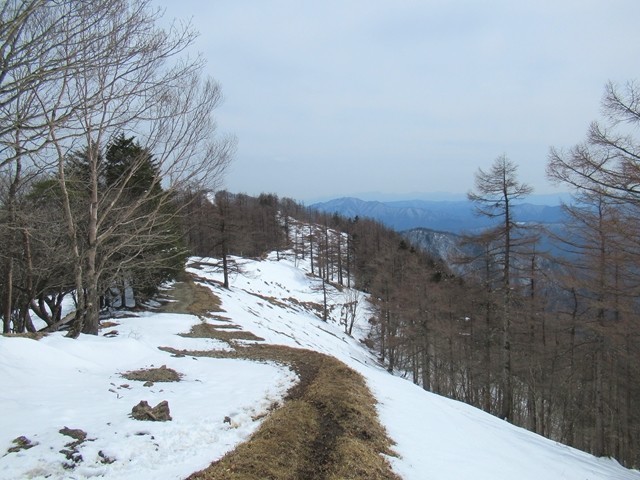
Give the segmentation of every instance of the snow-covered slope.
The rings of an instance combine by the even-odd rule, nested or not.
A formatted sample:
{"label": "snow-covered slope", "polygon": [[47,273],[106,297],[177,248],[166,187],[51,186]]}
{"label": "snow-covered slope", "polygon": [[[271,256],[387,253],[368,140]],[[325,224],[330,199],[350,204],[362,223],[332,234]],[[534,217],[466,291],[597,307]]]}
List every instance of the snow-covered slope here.
{"label": "snow-covered slope", "polygon": [[[156,347],[161,346],[190,349],[227,348],[214,340],[186,338],[175,335],[200,322],[197,317],[177,314],[142,314],[137,318],[122,318],[109,332],[117,330],[119,335],[112,337],[81,336],[77,341],[56,333],[40,340],[0,337],[0,479],[75,479],[94,478],[154,480],[159,479],[180,479],[206,466],[249,436],[260,424],[252,419],[261,416],[297,379],[290,370],[280,366],[239,360],[181,357],[174,357]],[[121,377],[120,373],[164,365],[184,375],[180,382],[156,383],[150,387]],[[129,418],[133,406],[144,399],[152,406],[167,399],[173,420],[169,422],[141,422]],[[65,427],[84,430],[88,439],[75,449],[83,460],[76,463],[61,450],[73,451],[67,445],[75,440],[58,432]],[[22,435],[35,445],[29,449],[6,454],[16,444],[11,442]]]}
{"label": "snow-covered slope", "polygon": [[[174,334],[186,331],[200,319],[189,315],[144,313],[135,318],[117,318],[117,337],[87,337],[71,340],[57,333],[41,340],[0,337],[0,455],[0,478],[100,478],[179,479],[220,457],[257,428],[260,416],[296,379],[287,368],[241,360],[182,357],[174,357],[156,348],[162,346],[195,350],[228,348],[215,340],[180,337]],[[318,306],[322,304],[321,281],[308,275],[308,268],[291,257],[277,261],[273,255],[262,261],[236,259],[244,272],[231,278],[231,289],[222,289],[218,283],[223,277],[206,258],[188,269],[221,298],[224,317],[268,342],[312,349],[335,356],[363,374],[378,400],[380,417],[394,442],[398,457],[389,459],[395,471],[405,479],[535,479],[606,480],[640,479],[640,472],[624,469],[612,460],[597,458],[510,425],[472,407],[425,392],[408,381],[388,374],[360,341],[366,334],[369,311],[361,298],[353,337],[346,335],[340,323],[341,305],[353,299],[348,290],[329,289],[330,321],[325,323],[319,317]],[[120,377],[121,372],[163,364],[184,374],[182,381],[146,387]],[[128,417],[132,407],[142,399],[154,404],[168,399],[173,421],[161,423],[139,422]],[[57,432],[64,427],[86,430],[89,439],[77,448],[83,459],[74,470],[64,470],[65,456],[59,452],[71,439]],[[28,450],[5,454],[18,436],[24,436],[38,445]]]}

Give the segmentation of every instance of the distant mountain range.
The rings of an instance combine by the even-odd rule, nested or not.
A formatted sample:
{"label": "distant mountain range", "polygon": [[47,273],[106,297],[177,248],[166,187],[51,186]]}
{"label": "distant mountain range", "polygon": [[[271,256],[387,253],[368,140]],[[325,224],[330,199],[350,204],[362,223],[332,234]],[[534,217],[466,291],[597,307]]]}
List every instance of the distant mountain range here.
{"label": "distant mountain range", "polygon": [[[456,233],[471,232],[491,226],[492,220],[475,214],[473,203],[465,200],[461,201],[436,201],[420,200],[381,202],[377,201],[366,201],[350,197],[345,197],[311,205],[310,207],[326,213],[337,213],[348,218],[361,217],[366,217],[374,219],[397,231],[402,231],[418,228],[426,228],[432,230]],[[523,203],[514,206],[514,214],[517,221],[525,223],[535,223],[549,225],[562,223],[564,216],[561,206],[538,205]]]}
{"label": "distant mountain range", "polygon": [[[459,242],[461,234],[478,232],[495,224],[496,220],[476,215],[473,203],[465,200],[457,201],[440,201],[420,200],[383,202],[377,201],[366,201],[351,197],[347,197],[314,204],[310,207],[326,213],[337,213],[348,218],[365,217],[374,219],[399,232],[415,246],[427,252],[432,256],[442,260],[452,268],[458,271],[455,260],[466,255],[473,255],[474,246],[462,247]],[[517,221],[521,223],[542,225],[548,230],[558,233],[562,231],[565,219],[562,207],[558,205],[541,205],[522,203],[513,206],[513,214]],[[538,249],[560,255],[567,255],[554,247],[548,235],[542,235]]]}

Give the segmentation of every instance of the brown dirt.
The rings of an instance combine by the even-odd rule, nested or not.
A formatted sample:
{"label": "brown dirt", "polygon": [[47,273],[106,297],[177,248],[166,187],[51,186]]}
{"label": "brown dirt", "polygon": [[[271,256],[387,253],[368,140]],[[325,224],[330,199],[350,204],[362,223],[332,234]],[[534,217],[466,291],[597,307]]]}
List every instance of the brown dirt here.
{"label": "brown dirt", "polygon": [[176,382],[180,381],[182,375],[176,371],[164,365],[158,368],[149,368],[126,372],[120,375],[129,380],[135,381],[152,382]]}
{"label": "brown dirt", "polygon": [[[263,362],[275,362],[291,367],[301,379],[287,394],[283,405],[272,411],[252,437],[209,467],[190,476],[188,480],[218,479],[231,480],[267,479],[280,480],[338,480],[347,479],[398,480],[382,454],[392,455],[391,442],[379,422],[375,408],[376,401],[360,375],[335,358],[313,351],[266,344],[239,345],[233,340],[262,340],[249,332],[226,329],[203,323],[184,335],[221,339],[234,347],[234,351],[190,351],[161,347],[161,349],[179,356],[202,356],[218,358],[240,358]],[[186,308],[172,302],[174,311],[189,310],[196,304],[201,317],[209,317],[205,301],[195,301],[198,292],[188,293],[187,288],[200,287],[192,282],[184,282],[177,296],[186,299]],[[211,305],[216,308],[221,308],[218,302]]]}
{"label": "brown dirt", "polygon": [[264,339],[255,335],[250,332],[237,329],[230,329],[231,325],[217,325],[202,323],[192,327],[190,332],[182,334],[180,335],[185,337],[206,338],[215,338],[231,344],[236,340],[264,341]]}
{"label": "brown dirt", "polygon": [[162,311],[170,313],[183,313],[195,315],[204,318],[210,318],[213,312],[223,312],[220,306],[220,299],[213,294],[210,289],[202,285],[197,284],[189,277],[185,274],[183,278],[174,283],[169,295],[170,299],[175,301],[163,302]]}

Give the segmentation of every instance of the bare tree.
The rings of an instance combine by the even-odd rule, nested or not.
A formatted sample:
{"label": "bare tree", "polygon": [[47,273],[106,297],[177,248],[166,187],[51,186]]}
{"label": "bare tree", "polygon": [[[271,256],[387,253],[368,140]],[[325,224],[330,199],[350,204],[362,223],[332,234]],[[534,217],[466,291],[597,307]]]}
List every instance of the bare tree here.
{"label": "bare tree", "polygon": [[622,88],[611,82],[606,85],[602,105],[604,113],[604,122],[593,121],[588,130],[586,140],[566,151],[554,148],[550,152],[547,173],[551,180],[582,190],[606,195],[612,198],[636,202],[640,199],[640,145],[633,135],[635,129],[640,123],[640,86],[634,82],[629,82]]}
{"label": "bare tree", "polygon": [[517,165],[503,154],[494,161],[489,171],[478,170],[475,179],[475,190],[468,193],[468,198],[475,203],[477,214],[490,218],[496,219],[496,226],[482,233],[483,244],[491,245],[493,262],[501,267],[499,275],[499,289],[501,293],[502,347],[502,399],[500,413],[501,418],[512,420],[513,408],[511,316],[512,298],[514,259],[518,249],[532,241],[525,236],[517,234],[520,229],[513,214],[513,202],[521,199],[532,193],[532,188],[526,184],[519,182],[517,178]]}
{"label": "bare tree", "polygon": [[341,310],[341,322],[343,325],[346,333],[351,337],[353,330],[353,328],[357,320],[360,304],[362,303],[363,297],[362,293],[358,290],[347,287],[343,293],[343,300]]}
{"label": "bare tree", "polygon": [[[571,347],[572,375],[583,380],[574,389],[579,404],[567,410],[578,419],[578,427],[570,429],[571,438],[578,446],[599,455],[618,455],[635,462],[633,451],[639,439],[635,433],[637,421],[632,414],[633,364],[637,359],[639,349],[636,336],[637,331],[640,251],[637,226],[640,215],[640,144],[636,136],[640,118],[640,87],[633,81],[621,87],[610,82],[606,85],[602,103],[604,120],[591,122],[585,141],[567,150],[551,149],[546,172],[551,180],[574,189],[574,202],[565,207],[570,220],[561,244],[572,254],[572,264],[567,267],[572,274],[563,278],[563,287],[573,293],[574,303]],[[574,339],[580,334],[589,350],[582,349]]]}
{"label": "bare tree", "polygon": [[42,113],[41,104],[46,103],[53,108],[60,107],[60,113],[63,117],[65,108],[56,102],[53,86],[61,76],[55,60],[58,43],[59,24],[53,15],[50,3],[41,0],[21,1],[10,0],[3,3],[0,9],[0,166],[6,174],[5,178],[9,180],[3,199],[4,219],[3,223],[5,254],[3,269],[3,332],[10,331],[11,318],[14,307],[14,260],[22,247],[17,215],[17,196],[24,181],[26,162],[44,148],[48,142],[46,117]]}
{"label": "bare tree", "polygon": [[[220,88],[213,80],[203,78],[203,60],[181,55],[197,35],[188,25],[172,25],[167,31],[158,27],[159,12],[151,8],[149,0],[108,0],[103,2],[73,1],[30,2],[30,9],[22,17],[24,30],[35,29],[42,17],[48,19],[51,50],[47,50],[47,64],[52,72],[47,84],[26,80],[6,88],[8,97],[20,95],[28,85],[35,92],[38,108],[37,117],[45,128],[47,152],[54,157],[75,271],[74,275],[78,301],[77,313],[71,334],[97,333],[100,286],[110,259],[125,251],[129,252],[128,258],[120,258],[120,264],[124,265],[140,250],[159,240],[159,227],[172,221],[166,210],[178,190],[189,185],[215,186],[228,163],[234,142],[215,134],[216,126],[210,114],[221,100]],[[127,188],[136,171],[144,165],[142,158],[107,187],[99,183],[105,147],[115,137],[123,132],[136,137],[144,149],[153,153],[158,169],[150,189],[133,200],[127,197]],[[80,228],[81,220],[72,206],[72,186],[66,169],[70,152],[86,150],[87,163],[85,219],[87,228]],[[25,49],[23,63],[37,66],[41,57],[33,54],[33,46]],[[8,2],[15,8],[20,2]]]}

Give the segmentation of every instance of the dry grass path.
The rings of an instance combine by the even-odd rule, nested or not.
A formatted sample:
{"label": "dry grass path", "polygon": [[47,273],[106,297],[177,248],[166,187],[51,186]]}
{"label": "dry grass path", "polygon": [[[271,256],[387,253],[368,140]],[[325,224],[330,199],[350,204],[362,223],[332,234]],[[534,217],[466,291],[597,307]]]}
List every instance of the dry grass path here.
{"label": "dry grass path", "polygon": [[368,389],[362,376],[335,358],[309,350],[267,344],[239,345],[235,340],[259,339],[250,332],[233,330],[204,322],[214,312],[222,312],[219,299],[207,288],[186,277],[169,292],[174,301],[165,305],[165,311],[194,314],[202,317],[203,323],[184,335],[221,339],[234,348],[232,352],[210,351],[189,351],[161,348],[176,355],[203,356],[221,358],[239,358],[280,363],[292,368],[301,380],[287,394],[282,405],[274,408],[251,438],[205,469],[190,476],[189,480],[219,479],[230,480],[341,480],[345,479],[398,480],[382,454],[392,455],[391,443],[378,419],[375,407],[376,401]]}

